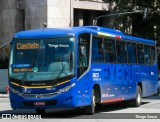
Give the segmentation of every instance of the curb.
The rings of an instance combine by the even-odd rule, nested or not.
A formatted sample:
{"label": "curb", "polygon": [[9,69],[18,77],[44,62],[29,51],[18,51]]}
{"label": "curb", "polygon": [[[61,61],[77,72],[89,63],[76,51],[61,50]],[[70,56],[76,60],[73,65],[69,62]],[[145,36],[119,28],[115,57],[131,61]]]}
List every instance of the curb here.
{"label": "curb", "polygon": [[0,94],[0,98],[8,98],[9,96],[9,94]]}

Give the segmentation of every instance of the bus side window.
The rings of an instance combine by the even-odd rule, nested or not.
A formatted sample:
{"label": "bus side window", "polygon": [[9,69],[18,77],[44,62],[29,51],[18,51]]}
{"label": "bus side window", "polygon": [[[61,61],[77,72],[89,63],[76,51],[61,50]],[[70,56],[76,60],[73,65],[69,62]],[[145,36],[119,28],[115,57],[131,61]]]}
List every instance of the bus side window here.
{"label": "bus side window", "polygon": [[79,66],[85,66],[83,67],[88,66],[86,52],[86,46],[84,44],[82,47],[82,44],[80,48],[79,46]]}
{"label": "bus side window", "polygon": [[104,62],[104,58],[103,47],[103,39],[100,37],[93,37],[92,46],[92,61],[95,62]]}
{"label": "bus side window", "polygon": [[107,62],[116,62],[116,58],[115,49],[115,41],[113,40],[108,39],[104,39],[104,46],[105,60]]}
{"label": "bus side window", "polygon": [[79,35],[78,51],[78,60],[77,58],[78,62],[78,71],[77,75],[78,73],[78,79],[88,68],[89,64],[89,60],[90,54],[89,55],[90,51],[90,34],[88,33],[84,33]]}
{"label": "bus side window", "polygon": [[153,46],[151,46],[151,53],[150,51],[151,55],[150,53],[151,57],[151,64],[154,64],[156,60],[156,58],[155,47]]}
{"label": "bus side window", "polygon": [[118,63],[126,63],[127,62],[127,58],[126,53],[127,55],[126,50],[126,42],[121,41],[117,41],[117,57]]}
{"label": "bus side window", "polygon": [[136,48],[134,43],[127,43],[127,47],[128,57],[128,63],[137,63],[136,54]]}
{"label": "bus side window", "polygon": [[143,45],[141,44],[137,44],[137,50],[138,62],[139,64],[143,64],[144,62],[144,52]]}
{"label": "bus side window", "polygon": [[145,64],[150,64],[150,46],[146,45],[144,45],[144,52]]}

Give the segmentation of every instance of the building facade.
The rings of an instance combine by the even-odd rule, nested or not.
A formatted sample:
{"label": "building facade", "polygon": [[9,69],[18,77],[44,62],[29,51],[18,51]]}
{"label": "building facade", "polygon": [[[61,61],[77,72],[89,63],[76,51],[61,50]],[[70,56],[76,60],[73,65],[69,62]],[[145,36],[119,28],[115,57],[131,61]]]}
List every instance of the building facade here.
{"label": "building facade", "polygon": [[79,26],[86,25],[91,25],[93,24],[93,20],[99,15],[106,14],[110,11],[112,7],[108,4],[103,2],[103,0],[0,0],[0,45],[10,42],[15,32],[32,29],[41,28],[43,27],[43,23],[47,23],[48,28],[61,27]]}

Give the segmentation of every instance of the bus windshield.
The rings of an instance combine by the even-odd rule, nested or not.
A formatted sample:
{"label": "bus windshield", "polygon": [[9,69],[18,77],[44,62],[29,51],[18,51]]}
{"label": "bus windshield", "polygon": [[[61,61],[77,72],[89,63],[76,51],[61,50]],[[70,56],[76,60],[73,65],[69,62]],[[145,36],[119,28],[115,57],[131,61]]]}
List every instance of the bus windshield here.
{"label": "bus windshield", "polygon": [[74,66],[75,60],[74,62],[75,52],[75,38],[73,37],[67,37],[65,38],[46,39],[26,40],[13,40],[12,47],[11,46],[10,65],[9,64],[10,69],[9,76],[12,78],[20,80],[31,81],[37,81],[52,80],[68,76],[74,74]]}

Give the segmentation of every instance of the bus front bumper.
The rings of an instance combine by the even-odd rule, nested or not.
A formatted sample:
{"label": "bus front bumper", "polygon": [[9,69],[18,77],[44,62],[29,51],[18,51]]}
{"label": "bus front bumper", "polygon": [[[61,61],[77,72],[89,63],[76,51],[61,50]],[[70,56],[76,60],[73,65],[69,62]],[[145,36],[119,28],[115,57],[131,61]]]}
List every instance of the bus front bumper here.
{"label": "bus front bumper", "polygon": [[75,87],[72,88],[68,90],[69,91],[59,93],[51,94],[20,94],[22,95],[14,93],[11,89],[10,91],[10,99],[11,107],[14,109],[45,109],[62,108],[75,108],[76,106]]}

